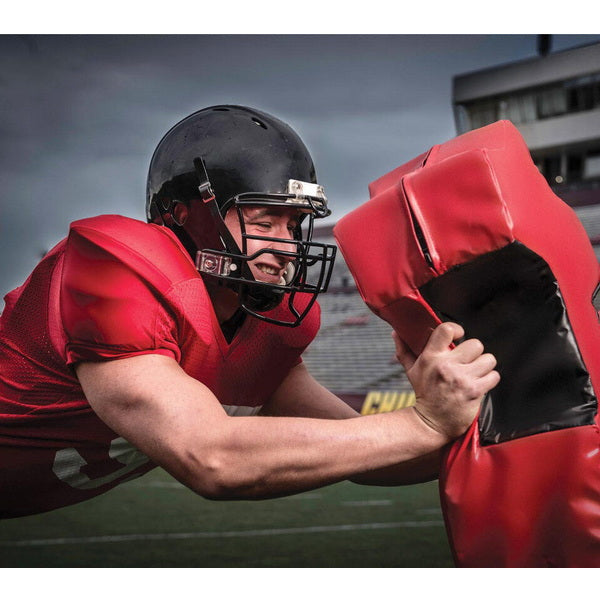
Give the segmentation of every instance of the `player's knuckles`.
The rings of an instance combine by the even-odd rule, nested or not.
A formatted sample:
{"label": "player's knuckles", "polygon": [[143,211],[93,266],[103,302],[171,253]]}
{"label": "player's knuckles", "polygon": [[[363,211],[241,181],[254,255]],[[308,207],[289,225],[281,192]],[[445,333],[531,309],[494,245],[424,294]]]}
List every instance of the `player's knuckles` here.
{"label": "player's knuckles", "polygon": [[480,355],[484,353],[484,345],[479,339],[473,338],[465,341],[463,344],[468,345],[469,350],[474,354]]}
{"label": "player's knuckles", "polygon": [[463,400],[476,398],[482,394],[481,387],[482,383],[479,377],[475,376],[468,371],[449,364],[444,368],[440,374],[443,379],[444,384],[448,391],[450,393],[458,399]]}
{"label": "player's knuckles", "polygon": [[442,323],[435,328],[431,334],[423,351],[424,352],[430,351],[437,352],[448,347],[453,339],[452,328],[451,324],[447,323]]}
{"label": "player's knuckles", "polygon": [[460,390],[464,398],[470,400],[478,398],[482,396],[484,392],[483,392],[481,384],[475,380],[470,378],[464,378],[461,382]]}
{"label": "player's knuckles", "polygon": [[489,353],[485,353],[480,356],[479,361],[491,371],[492,370],[497,366],[497,360],[495,356],[493,354]]}
{"label": "player's knuckles", "polygon": [[456,354],[466,358],[472,361],[476,359],[481,356],[484,352],[484,348],[483,344],[479,339],[472,338],[463,342],[457,346],[453,351]]}
{"label": "player's knuckles", "polygon": [[440,382],[455,387],[460,387],[462,382],[461,380],[463,376],[457,363],[443,356],[438,355],[431,360],[429,368],[435,379]]}
{"label": "player's knuckles", "polygon": [[461,337],[464,335],[464,331],[460,325],[454,323],[448,322],[444,322],[437,326],[437,327],[434,331],[435,339],[446,339],[451,340],[457,337]]}
{"label": "player's knuckles", "polygon": [[468,367],[469,372],[475,375],[483,376],[489,373],[497,366],[497,362],[495,357],[491,354],[484,354],[474,359]]}

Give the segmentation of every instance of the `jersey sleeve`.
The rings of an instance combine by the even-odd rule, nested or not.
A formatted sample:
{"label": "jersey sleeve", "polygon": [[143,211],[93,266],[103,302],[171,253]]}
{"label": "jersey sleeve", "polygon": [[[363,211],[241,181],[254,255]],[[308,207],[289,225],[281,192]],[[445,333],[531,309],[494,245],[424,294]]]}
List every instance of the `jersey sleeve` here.
{"label": "jersey sleeve", "polygon": [[156,353],[172,357],[179,362],[181,357],[177,313],[169,305],[166,297],[174,282],[153,263],[151,252],[158,252],[157,245],[165,244],[163,236],[141,228],[139,233],[154,239],[145,240],[150,252],[145,253],[143,247],[134,247],[101,229],[75,223],[71,227],[65,253],[61,290],[61,314],[67,341],[65,350],[68,364],[84,361],[100,361],[152,353]]}

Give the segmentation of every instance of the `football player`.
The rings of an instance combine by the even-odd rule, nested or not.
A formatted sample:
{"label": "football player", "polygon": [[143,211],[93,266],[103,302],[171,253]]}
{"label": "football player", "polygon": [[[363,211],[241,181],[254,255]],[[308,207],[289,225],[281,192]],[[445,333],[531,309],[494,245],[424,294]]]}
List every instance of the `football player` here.
{"label": "football player", "polygon": [[37,513],[84,501],[159,465],[203,497],[259,499],[291,494],[346,479],[364,483],[399,484],[435,478],[439,449],[463,433],[474,418],[485,393],[499,382],[494,360],[476,339],[458,342],[465,332],[452,322],[437,327],[420,357],[415,357],[397,340],[398,358],[406,368],[417,395],[416,406],[391,413],[361,417],[311,377],[300,356],[319,330],[319,308],[314,299],[327,288],[336,248],[311,241],[314,220],[330,214],[323,188],[317,184],[313,162],[304,144],[290,127],[266,113],[240,106],[216,106],[197,111],[173,127],[160,142],[149,165],[146,223],[113,214],[72,222],[68,236],[47,254],[23,285],[7,295],[0,323],[0,518]]}

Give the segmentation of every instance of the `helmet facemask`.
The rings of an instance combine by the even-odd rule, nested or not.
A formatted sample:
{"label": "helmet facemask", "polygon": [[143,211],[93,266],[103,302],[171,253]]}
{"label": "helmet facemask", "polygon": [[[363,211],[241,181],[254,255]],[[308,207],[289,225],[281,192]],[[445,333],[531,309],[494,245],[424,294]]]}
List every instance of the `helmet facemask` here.
{"label": "helmet facemask", "polygon": [[[290,179],[287,193],[276,194],[260,193],[244,193],[227,200],[219,211],[215,202],[211,213],[216,220],[223,244],[224,250],[206,249],[197,252],[196,266],[203,276],[218,279],[220,283],[236,291],[243,311],[266,322],[292,327],[299,325],[314,303],[318,294],[327,290],[336,254],[336,246],[312,241],[314,219],[330,214],[322,186]],[[291,238],[280,238],[252,233],[247,230],[244,209],[249,208],[281,208],[298,210],[299,217]],[[271,283],[259,280],[253,274],[249,264],[264,255],[271,255],[276,263],[287,263],[279,281]],[[237,243],[225,222],[225,216],[229,210],[235,211],[241,235],[241,246]],[[288,314],[285,318],[276,318],[263,314],[277,307],[284,301]],[[253,241],[263,242],[265,246],[254,252],[249,253],[249,243]],[[308,304],[303,301],[301,309],[296,297],[298,293],[311,295]]]}

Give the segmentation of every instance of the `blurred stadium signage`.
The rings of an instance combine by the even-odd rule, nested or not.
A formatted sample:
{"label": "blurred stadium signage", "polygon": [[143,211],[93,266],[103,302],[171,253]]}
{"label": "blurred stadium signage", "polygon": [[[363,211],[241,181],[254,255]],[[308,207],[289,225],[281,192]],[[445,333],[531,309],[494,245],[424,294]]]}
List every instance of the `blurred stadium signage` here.
{"label": "blurred stadium signage", "polygon": [[360,411],[362,415],[389,412],[413,405],[415,402],[415,396],[414,392],[380,391],[371,391],[366,396]]}

